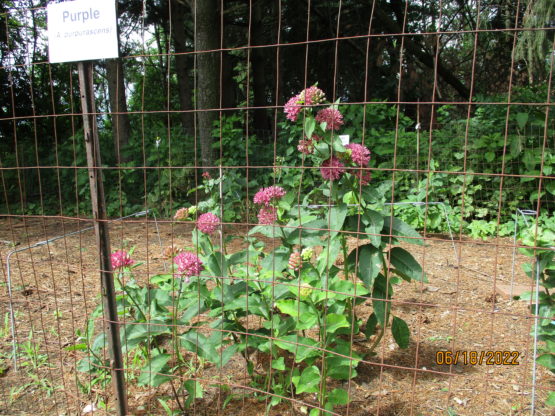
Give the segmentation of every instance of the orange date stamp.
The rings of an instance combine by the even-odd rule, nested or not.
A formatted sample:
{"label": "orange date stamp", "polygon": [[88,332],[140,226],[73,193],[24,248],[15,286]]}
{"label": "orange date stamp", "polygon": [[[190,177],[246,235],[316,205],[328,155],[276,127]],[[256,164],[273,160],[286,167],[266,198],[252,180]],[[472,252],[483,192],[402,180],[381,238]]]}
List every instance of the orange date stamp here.
{"label": "orange date stamp", "polygon": [[459,364],[468,365],[520,365],[519,361],[520,353],[517,351],[455,351],[436,351],[436,365],[455,365]]}

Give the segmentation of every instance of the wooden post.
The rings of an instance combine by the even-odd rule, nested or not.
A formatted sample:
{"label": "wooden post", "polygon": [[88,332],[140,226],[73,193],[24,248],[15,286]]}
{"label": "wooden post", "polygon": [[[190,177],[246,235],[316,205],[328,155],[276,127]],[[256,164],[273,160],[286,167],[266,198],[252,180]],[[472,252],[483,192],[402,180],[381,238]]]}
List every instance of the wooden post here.
{"label": "wooden post", "polygon": [[110,363],[112,378],[112,384],[115,396],[115,406],[119,416],[127,416],[127,401],[124,376],[123,360],[119,332],[119,328],[112,269],[110,256],[111,252],[108,226],[106,220],[106,211],[101,168],[101,163],[94,94],[93,87],[93,67],[91,61],[78,63],[78,71],[83,122],[92,207],[96,240],[100,261],[102,294],[105,316],[107,320],[105,326],[110,356]]}

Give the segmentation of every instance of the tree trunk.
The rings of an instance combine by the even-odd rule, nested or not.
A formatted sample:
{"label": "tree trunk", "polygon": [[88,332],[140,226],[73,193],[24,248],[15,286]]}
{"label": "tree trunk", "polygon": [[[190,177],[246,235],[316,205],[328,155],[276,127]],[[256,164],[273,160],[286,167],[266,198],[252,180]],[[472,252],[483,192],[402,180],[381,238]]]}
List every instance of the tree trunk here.
{"label": "tree trunk", "polygon": [[186,51],[185,11],[185,7],[181,0],[171,0],[171,13],[172,35],[174,47],[176,53],[175,58],[175,71],[177,78],[180,107],[181,112],[180,117],[182,126],[185,133],[193,134],[194,128],[194,120],[193,113],[189,111],[192,109],[192,86],[189,77],[189,69],[187,65],[188,57],[182,53]]}
{"label": "tree trunk", "polygon": [[110,107],[112,115],[112,133],[115,149],[116,163],[119,164],[126,161],[121,155],[121,149],[129,144],[130,132],[130,124],[127,112],[123,66],[121,58],[111,59],[106,61],[108,88],[110,103]]}
{"label": "tree trunk", "polygon": [[[266,73],[265,62],[266,48],[255,48],[251,50],[251,59],[253,83],[253,87],[254,107],[264,107],[268,105],[266,90],[267,83],[265,73]],[[262,45],[267,42],[267,38],[263,18],[263,0],[256,0],[253,5],[251,28],[251,45]],[[254,109],[254,127],[255,133],[262,137],[269,128],[269,123],[267,111],[265,108]]]}
{"label": "tree trunk", "polygon": [[203,52],[217,50],[219,46],[220,27],[219,26],[217,0],[195,0],[193,9],[196,14],[195,43],[195,49],[197,53],[197,110],[198,134],[200,139],[202,164],[206,167],[213,165],[212,136],[213,125],[218,115],[217,111],[202,111],[217,109],[219,105],[219,52]]}

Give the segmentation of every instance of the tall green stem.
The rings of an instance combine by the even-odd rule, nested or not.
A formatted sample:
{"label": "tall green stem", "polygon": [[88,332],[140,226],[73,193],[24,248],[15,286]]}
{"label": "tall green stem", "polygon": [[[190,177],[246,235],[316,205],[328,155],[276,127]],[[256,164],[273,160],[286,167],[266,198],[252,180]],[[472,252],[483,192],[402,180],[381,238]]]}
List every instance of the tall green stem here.
{"label": "tall green stem", "polygon": [[134,297],[127,288],[128,287],[124,286],[120,278],[120,273],[116,278],[118,282],[119,285],[129,298],[133,304],[142,316],[145,322],[147,321],[147,317],[145,313],[144,313],[142,309],[137,302]]}

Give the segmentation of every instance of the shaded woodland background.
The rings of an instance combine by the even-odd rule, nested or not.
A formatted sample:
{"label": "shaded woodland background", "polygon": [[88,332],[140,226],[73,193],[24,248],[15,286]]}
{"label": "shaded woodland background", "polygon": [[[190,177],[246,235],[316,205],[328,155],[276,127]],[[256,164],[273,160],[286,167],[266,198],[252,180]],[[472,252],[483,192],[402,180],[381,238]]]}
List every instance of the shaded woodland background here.
{"label": "shaded woodland background", "polygon": [[[373,150],[374,184],[396,182],[394,201],[440,200],[448,203],[455,225],[477,221],[509,220],[516,207],[553,209],[555,148],[551,79],[555,20],[555,6],[548,0],[446,1],[315,1],[261,0],[118,1],[121,58],[95,63],[97,107],[106,180],[109,215],[125,215],[147,207],[167,216],[181,206],[195,203],[201,173],[219,165],[237,168],[225,169],[224,203],[229,204],[228,222],[249,218],[243,202],[252,191],[276,180],[273,165],[299,166],[295,144],[302,134],[285,124],[281,106],[305,87],[318,83],[331,100],[340,100],[346,128],[344,132]],[[2,1],[0,29],[0,212],[12,214],[89,215],[90,208],[75,64],[47,64],[45,0]],[[277,179],[291,185],[300,185],[300,169],[285,168]],[[311,186],[311,174],[304,176],[302,186]]]}

